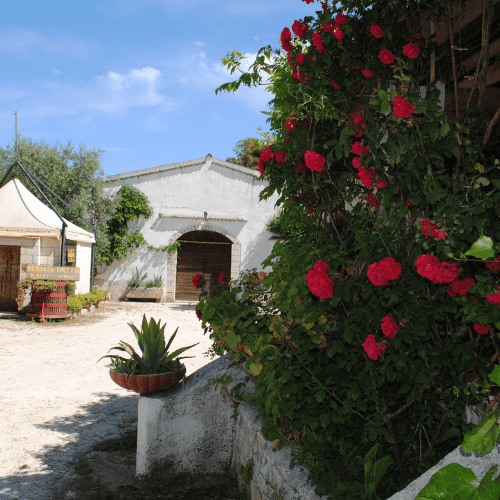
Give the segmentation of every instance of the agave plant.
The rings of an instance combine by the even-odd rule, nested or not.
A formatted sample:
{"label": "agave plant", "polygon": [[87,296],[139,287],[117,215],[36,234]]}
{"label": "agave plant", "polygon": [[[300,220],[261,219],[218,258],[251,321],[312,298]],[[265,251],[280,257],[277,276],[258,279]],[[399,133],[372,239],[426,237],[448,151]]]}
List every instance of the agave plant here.
{"label": "agave plant", "polygon": [[137,340],[142,354],[142,356],[137,353],[134,348],[125,342],[120,341],[119,346],[111,348],[108,352],[114,349],[126,352],[132,357],[128,359],[117,355],[108,355],[101,357],[98,361],[108,356],[112,360],[108,367],[114,370],[130,375],[131,373],[142,374],[164,373],[174,368],[181,368],[180,359],[191,358],[195,356],[189,356],[181,358],[175,358],[181,353],[192,347],[196,346],[199,342],[190,346],[180,348],[169,354],[168,350],[178,331],[178,327],[170,338],[167,345],[165,345],[164,331],[166,324],[160,327],[161,319],[157,322],[152,318],[150,319],[149,326],[144,313],[141,332],[131,323],[127,323],[132,329]]}

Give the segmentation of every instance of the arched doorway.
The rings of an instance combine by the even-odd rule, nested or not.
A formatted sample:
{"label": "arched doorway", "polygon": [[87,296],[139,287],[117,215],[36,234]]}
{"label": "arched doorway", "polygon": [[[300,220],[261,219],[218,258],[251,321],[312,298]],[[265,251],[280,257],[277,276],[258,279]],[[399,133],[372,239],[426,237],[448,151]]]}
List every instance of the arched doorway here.
{"label": "arched doorway", "polygon": [[192,283],[192,277],[198,274],[202,274],[208,283],[212,277],[216,281],[222,272],[226,271],[226,284],[231,277],[231,240],[221,234],[215,232],[203,231],[193,231],[183,234],[178,240],[181,244],[177,257],[176,287],[175,298],[177,300],[198,301],[201,290],[194,287]]}

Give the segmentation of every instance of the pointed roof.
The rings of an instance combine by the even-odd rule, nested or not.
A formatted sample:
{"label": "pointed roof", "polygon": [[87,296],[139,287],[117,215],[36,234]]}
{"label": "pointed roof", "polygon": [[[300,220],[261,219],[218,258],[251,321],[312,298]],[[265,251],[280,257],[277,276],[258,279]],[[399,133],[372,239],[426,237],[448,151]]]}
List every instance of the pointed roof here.
{"label": "pointed roof", "polygon": [[[0,189],[0,236],[21,237],[53,237],[61,240],[62,223],[57,214],[38,199],[15,177]],[[63,218],[67,225],[65,232],[66,239],[89,243],[95,243],[94,235]]]}

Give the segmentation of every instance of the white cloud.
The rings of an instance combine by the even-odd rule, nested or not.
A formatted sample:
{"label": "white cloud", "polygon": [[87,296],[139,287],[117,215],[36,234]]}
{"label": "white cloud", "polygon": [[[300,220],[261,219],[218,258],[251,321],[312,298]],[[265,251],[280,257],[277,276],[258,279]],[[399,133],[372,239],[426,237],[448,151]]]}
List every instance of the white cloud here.
{"label": "white cloud", "polygon": [[59,32],[51,32],[50,35],[45,35],[33,30],[22,27],[12,27],[0,31],[0,51],[19,54],[20,55],[31,55],[36,52],[60,52],[69,54],[73,57],[86,55],[95,44],[92,42],[83,42],[75,38]]}
{"label": "white cloud", "polygon": [[197,41],[195,42],[197,46],[201,46],[199,47],[205,46],[205,43]]}
{"label": "white cloud", "polygon": [[99,76],[95,78],[98,87],[97,99],[88,102],[88,106],[104,113],[118,113],[122,116],[126,110],[131,108],[155,106],[164,102],[166,98],[158,93],[158,85],[161,74],[159,70],[150,67],[146,67],[141,69],[133,69],[124,75],[111,71],[105,76]]}

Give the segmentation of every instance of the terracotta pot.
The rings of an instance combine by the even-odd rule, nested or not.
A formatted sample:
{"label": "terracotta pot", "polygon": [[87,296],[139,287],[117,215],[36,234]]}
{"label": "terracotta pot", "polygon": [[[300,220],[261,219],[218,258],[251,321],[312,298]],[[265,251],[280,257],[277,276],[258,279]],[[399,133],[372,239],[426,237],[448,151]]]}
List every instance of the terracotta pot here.
{"label": "terracotta pot", "polygon": [[114,371],[110,369],[110,376],[113,381],[120,386],[126,389],[132,390],[140,394],[149,394],[163,390],[172,386],[181,380],[184,376],[186,372],[186,366],[181,364],[181,368],[164,373],[156,374],[144,374],[146,375],[133,374],[129,375],[127,380],[127,374]]}

